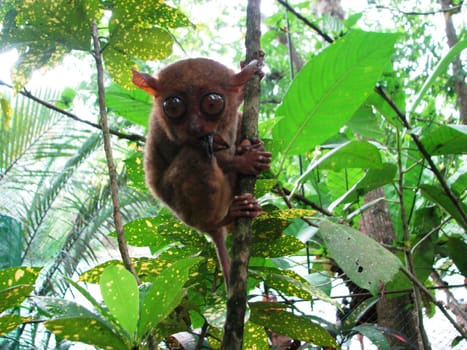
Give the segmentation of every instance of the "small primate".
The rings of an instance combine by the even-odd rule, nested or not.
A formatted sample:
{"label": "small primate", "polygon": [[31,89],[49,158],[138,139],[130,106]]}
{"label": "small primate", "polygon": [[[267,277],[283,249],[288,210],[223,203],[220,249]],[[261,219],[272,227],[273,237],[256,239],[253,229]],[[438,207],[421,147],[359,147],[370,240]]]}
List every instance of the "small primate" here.
{"label": "small primate", "polygon": [[265,151],[261,140],[239,140],[239,130],[242,118],[239,108],[243,100],[245,83],[255,74],[261,74],[262,60],[254,60],[244,67],[237,73],[215,61],[203,58],[180,60],[162,70],[155,76],[133,71],[133,83],[154,97],[154,106],[150,116],[149,130],[145,147],[144,166],[147,185],[158,198],[169,207],[176,216],[185,223],[201,232],[207,233],[214,241],[227,286],[230,267],[225,241],[228,226],[237,217],[255,217],[261,213],[261,208],[254,197],[250,194],[234,195],[235,190],[237,174],[256,175],[268,169],[271,159],[271,154]]}

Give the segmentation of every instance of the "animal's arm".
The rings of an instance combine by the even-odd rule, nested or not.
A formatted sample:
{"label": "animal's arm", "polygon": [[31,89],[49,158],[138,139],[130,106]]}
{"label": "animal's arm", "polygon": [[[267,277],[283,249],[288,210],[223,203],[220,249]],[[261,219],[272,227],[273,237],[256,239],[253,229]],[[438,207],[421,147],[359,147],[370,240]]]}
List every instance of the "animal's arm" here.
{"label": "animal's arm", "polygon": [[257,175],[270,168],[271,157],[271,153],[264,150],[262,141],[258,139],[253,139],[252,141],[244,140],[238,145],[234,154],[224,151],[216,152],[216,158],[220,166],[224,172],[230,172],[239,173],[245,175]]}

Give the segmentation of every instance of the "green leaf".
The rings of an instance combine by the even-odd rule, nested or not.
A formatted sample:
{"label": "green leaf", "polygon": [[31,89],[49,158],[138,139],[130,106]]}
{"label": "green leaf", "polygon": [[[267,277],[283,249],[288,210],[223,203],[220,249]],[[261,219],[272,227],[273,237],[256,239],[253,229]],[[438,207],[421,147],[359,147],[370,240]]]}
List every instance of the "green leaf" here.
{"label": "green leaf", "polygon": [[1,270],[0,271],[0,290],[10,288],[14,286],[23,285],[34,285],[37,277],[42,268],[40,267],[13,267]]}
{"label": "green leaf", "polygon": [[[107,106],[115,113],[132,122],[147,128],[150,113],[152,106],[152,101],[150,96],[144,91],[139,89],[127,90],[116,84],[112,84],[106,89],[105,93]],[[142,168],[141,163],[140,166]]]}
{"label": "green leaf", "polygon": [[0,313],[8,309],[12,308],[21,304],[30,294],[34,289],[34,285],[17,285],[12,287],[0,290]]}
{"label": "green leaf", "polygon": [[92,312],[81,305],[67,300],[49,297],[35,297],[34,300],[37,306],[46,313],[50,315],[50,320],[44,323],[46,328],[61,338],[74,341],[79,341],[88,344],[104,348],[109,348],[120,350],[128,350],[130,346],[129,339],[126,339],[124,334],[118,332],[114,325],[100,315]]}
{"label": "green leaf", "polygon": [[397,169],[396,165],[389,163],[384,163],[382,169],[368,169],[364,177],[363,177],[357,182],[344,194],[329,205],[329,210],[333,211],[337,206],[343,203],[347,203],[358,200],[358,198],[371,191],[382,186],[393,182]]}
{"label": "green leaf", "polygon": [[[206,246],[207,242],[206,238],[201,234],[187,226],[174,217],[169,210],[165,208],[159,212],[158,217],[144,218],[136,219],[124,225],[126,239],[129,244],[135,246],[160,246],[163,244],[167,245],[171,243],[180,242],[191,246],[200,247]],[[115,232],[110,235],[115,237]]]}
{"label": "green leaf", "polygon": [[184,294],[183,286],[187,281],[190,276],[189,273],[191,268],[203,258],[193,258],[178,261],[165,270],[154,280],[152,285],[147,292],[145,296],[142,304],[138,326],[138,334],[140,338],[144,337],[152,329],[167,317],[180,302]]}
{"label": "green leaf", "polygon": [[467,153],[467,125],[442,125],[423,137],[422,144],[430,155],[464,154]]}
{"label": "green leaf", "polygon": [[72,107],[73,101],[76,95],[76,91],[74,89],[70,88],[65,88],[62,92],[61,97],[60,95],[60,100],[56,102],[56,106],[63,109],[67,109]]}
{"label": "green leaf", "polygon": [[328,250],[331,256],[337,263],[351,280],[360,287],[368,290],[375,295],[379,290],[381,283],[389,282],[399,270],[401,264],[399,259],[371,238],[348,226],[335,224],[328,221],[323,221],[320,227],[320,230]]}
{"label": "green leaf", "polygon": [[383,166],[378,148],[373,144],[363,141],[352,141],[341,147],[329,157],[327,157],[320,163],[320,167],[326,169],[331,169],[337,171],[346,168],[372,168],[379,169]]}
{"label": "green leaf", "polygon": [[365,299],[354,308],[347,315],[343,321],[341,327],[343,334],[347,334],[352,331],[359,321],[361,317],[371,309],[378,301],[380,297],[370,297],[372,298]]}
{"label": "green leaf", "polygon": [[270,348],[268,342],[268,337],[265,331],[264,327],[263,327],[252,322],[247,322],[244,326],[244,332],[243,347],[244,349],[265,350],[269,350]]}
{"label": "green leaf", "polygon": [[120,338],[118,334],[115,334],[113,329],[108,327],[108,326],[97,318],[81,316],[79,317],[74,317],[49,320],[44,323],[45,327],[60,338],[72,341],[80,342],[105,349],[122,350],[127,350],[131,348]]}
{"label": "green leaf", "polygon": [[132,337],[134,336],[136,331],[139,313],[139,292],[137,283],[133,275],[122,266],[111,265],[104,270],[100,282],[100,288],[105,303],[110,311],[130,335]]}
{"label": "green leaf", "polygon": [[222,329],[224,325],[226,317],[227,308],[226,307],[225,298],[215,294],[213,294],[208,296],[203,309],[202,313],[208,323],[212,326]]}
{"label": "green leaf", "polygon": [[[278,334],[290,337],[290,338],[313,343],[317,345],[326,346],[337,347],[335,339],[322,327],[303,316],[298,316],[286,311],[276,310],[273,305],[268,309],[263,305],[267,303],[250,303],[251,310],[250,321],[266,328]],[[260,307],[256,307],[257,304],[260,304]]]}
{"label": "green leaf", "polygon": [[389,63],[394,51],[394,45],[398,35],[394,34],[373,33],[354,30],[331,45],[307,63],[297,75],[277,111],[277,115],[285,116],[273,129],[274,140],[281,140],[285,143],[283,149],[284,158],[287,154],[300,154],[311,149],[325,141],[336,133],[351,117],[372,92],[377,81],[384,69]]}
{"label": "green leaf", "polygon": [[146,186],[144,169],[143,166],[143,151],[137,151],[132,153],[128,158],[124,160],[126,167],[129,179],[128,184],[134,188],[143,192],[147,192],[148,190]]}
{"label": "green leaf", "polygon": [[0,269],[9,267],[13,266],[17,266],[21,265],[22,243],[22,233],[21,224],[17,220],[12,217],[0,214]]}
{"label": "green leaf", "polygon": [[327,295],[319,288],[312,285],[305,279],[294,272],[289,270],[280,270],[275,273],[269,274],[264,281],[267,283],[268,287],[281,292],[288,296],[297,297],[304,300],[311,300],[314,298],[318,298],[323,301],[337,305],[336,301]]}
{"label": "green leaf", "polygon": [[465,253],[467,250],[467,245],[465,240],[462,236],[458,235],[453,235],[448,237],[448,242],[447,240],[448,248],[448,252],[449,256],[453,261],[456,266],[462,274],[463,276],[467,276],[467,257]]}
{"label": "green leaf", "polygon": [[306,247],[301,241],[294,237],[286,234],[282,234],[282,235],[275,239],[271,241],[272,238],[262,241],[256,240],[251,246],[251,256],[258,257],[267,257],[271,258],[276,257],[281,257],[291,255],[296,252]]}
{"label": "green leaf", "polygon": [[368,325],[360,325],[352,329],[360,333],[364,336],[371,340],[374,345],[380,350],[389,350],[390,348],[389,344],[384,334],[381,330],[374,326]]}
{"label": "green leaf", "polygon": [[28,81],[33,71],[45,66],[51,66],[58,63],[64,55],[72,50],[90,51],[90,32],[91,24],[94,19],[99,19],[101,15],[99,2],[94,0],[68,1],[64,0],[60,1],[44,0],[45,1],[22,1],[16,3],[16,15],[9,26],[4,29],[1,46],[14,46],[18,48],[20,55],[15,72],[15,87],[21,87]]}
{"label": "green leaf", "polygon": [[[438,205],[442,208],[454,218],[461,227],[467,228],[466,224],[463,219],[462,215],[460,214],[458,209],[451,200],[439,186],[433,185],[424,184],[420,186],[423,196]],[[458,202],[464,213],[467,213],[467,207],[459,198]]]}
{"label": "green leaf", "polygon": [[0,317],[0,337],[6,334],[7,334],[16,328],[22,323],[31,320],[28,318],[23,317],[16,315],[5,315]]}

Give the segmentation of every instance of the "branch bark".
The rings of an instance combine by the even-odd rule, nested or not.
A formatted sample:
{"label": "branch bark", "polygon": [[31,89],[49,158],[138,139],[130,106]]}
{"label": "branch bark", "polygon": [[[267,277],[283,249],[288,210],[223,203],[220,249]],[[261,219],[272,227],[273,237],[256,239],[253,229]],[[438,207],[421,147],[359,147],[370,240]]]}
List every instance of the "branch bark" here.
{"label": "branch bark", "polygon": [[[227,311],[222,349],[227,350],[242,350],[244,322],[247,300],[247,291],[248,265],[250,252],[251,230],[251,218],[240,218],[235,222],[233,231],[232,256],[230,282],[227,293]],[[260,75],[255,75],[246,85],[243,117],[241,129],[241,139],[250,139],[257,136],[258,115],[260,100]],[[247,7],[247,27],[245,43],[246,47],[246,64],[260,55],[260,38],[261,34],[260,27],[260,0],[249,0]],[[238,193],[254,193],[255,176],[240,176],[238,183]]]}
{"label": "branch bark", "polygon": [[[101,125],[85,120],[70,112],[60,108],[48,102],[43,100],[36,96],[32,94],[27,90],[23,89],[18,93],[42,105],[51,110],[55,111],[64,115],[74,120],[79,122],[90,126],[97,129],[102,129]],[[130,141],[139,141],[144,143],[146,139],[144,136],[136,134],[131,134],[123,133],[113,129],[109,129],[109,133],[122,139],[126,139]],[[4,82],[5,81],[0,80],[0,85],[13,89],[13,86]]]}
{"label": "branch bark", "polygon": [[104,144],[104,148],[106,156],[110,182],[111,195],[113,207],[113,214],[114,222],[117,234],[118,245],[123,262],[127,270],[133,274],[138,284],[142,284],[131,261],[128,250],[128,246],[125,239],[118,195],[118,190],[117,175],[112,152],[105,100],[104,87],[104,71],[97,26],[96,21],[93,21],[92,28],[92,35],[94,50],[94,56],[96,63],[97,72],[98,94],[99,110],[100,118],[99,122],[103,133]]}

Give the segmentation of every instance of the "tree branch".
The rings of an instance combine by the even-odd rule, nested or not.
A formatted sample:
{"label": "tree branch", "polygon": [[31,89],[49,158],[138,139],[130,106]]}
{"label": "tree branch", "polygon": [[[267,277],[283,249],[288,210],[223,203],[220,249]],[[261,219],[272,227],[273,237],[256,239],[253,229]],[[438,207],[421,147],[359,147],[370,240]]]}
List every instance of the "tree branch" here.
{"label": "tree branch", "polygon": [[433,173],[440,184],[445,194],[446,194],[461,216],[463,220],[464,227],[467,227],[467,215],[463,210],[461,205],[459,201],[449,187],[446,182],[441,173],[436,166],[431,157],[416,134],[413,133],[410,125],[405,115],[398,107],[390,97],[389,97],[381,86],[376,87],[376,91],[391,107],[395,111],[399,118],[402,122],[403,126],[409,131],[409,134],[417,147],[419,151],[427,162],[430,169]]}
{"label": "tree branch", "polygon": [[[232,255],[230,282],[227,292],[227,312],[224,330],[224,336],[221,348],[225,350],[242,350],[244,322],[247,300],[248,263],[250,252],[251,230],[251,218],[240,218],[235,221],[233,232]],[[246,85],[244,101],[244,110],[241,129],[241,139],[251,139],[257,135],[258,114],[260,101],[260,75],[255,75]],[[260,25],[261,21],[260,10],[260,0],[248,0],[247,11],[247,26],[245,42],[246,48],[246,64],[260,55]],[[252,176],[240,176],[238,184],[239,193],[253,193],[256,178]]]}
{"label": "tree branch", "polygon": [[[60,108],[48,102],[43,100],[36,96],[32,94],[27,90],[23,89],[18,93],[52,110],[64,115],[74,120],[85,124],[98,129],[102,129],[101,125],[82,119],[74,114]],[[113,129],[109,129],[109,133],[118,137],[122,139],[126,139],[130,141],[136,141],[145,142],[145,137],[137,134],[129,134],[123,133]],[[14,87],[1,80],[0,79],[0,84],[9,88],[12,89]]]}
{"label": "tree branch", "polygon": [[330,36],[325,33],[317,26],[311,22],[306,18],[299,13],[285,1],[283,0],[277,0],[277,1],[295,16],[308,26],[311,28],[318,34],[326,41],[329,43],[333,43],[335,41]]}
{"label": "tree branch", "polygon": [[112,153],[105,101],[104,88],[104,72],[102,58],[102,54],[100,46],[96,21],[94,19],[92,26],[92,37],[94,49],[94,57],[96,62],[98,90],[98,96],[100,119],[100,124],[103,134],[105,155],[106,154],[108,170],[110,179],[111,199],[112,199],[114,223],[116,228],[118,244],[122,260],[127,270],[133,274],[138,284],[142,284],[131,261],[124,233],[119,201],[118,196],[118,188],[117,175]]}

